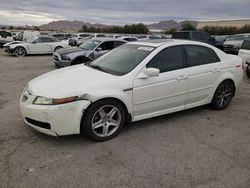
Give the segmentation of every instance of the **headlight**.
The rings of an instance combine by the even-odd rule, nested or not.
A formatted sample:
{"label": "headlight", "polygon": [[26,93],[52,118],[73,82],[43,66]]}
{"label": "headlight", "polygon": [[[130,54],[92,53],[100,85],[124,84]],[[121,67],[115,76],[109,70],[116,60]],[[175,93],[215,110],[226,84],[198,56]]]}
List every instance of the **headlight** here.
{"label": "headlight", "polygon": [[76,101],[78,98],[78,96],[69,97],[65,98],[53,99],[54,98],[41,97],[39,96],[35,98],[33,102],[33,104],[38,105],[56,105],[68,103]]}
{"label": "headlight", "polygon": [[61,56],[62,60],[69,60],[71,59],[67,56],[63,55]]}

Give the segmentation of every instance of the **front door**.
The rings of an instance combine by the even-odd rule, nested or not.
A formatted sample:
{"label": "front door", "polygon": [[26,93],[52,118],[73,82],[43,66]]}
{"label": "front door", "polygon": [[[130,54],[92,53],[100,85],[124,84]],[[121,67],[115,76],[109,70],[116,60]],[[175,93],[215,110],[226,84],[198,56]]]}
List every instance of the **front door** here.
{"label": "front door", "polygon": [[151,77],[144,79],[140,78],[137,76],[134,81],[133,98],[133,108],[134,120],[138,120],[165,114],[185,109],[186,100],[186,96],[188,88],[188,80],[187,71],[184,64],[183,47],[179,46],[173,46],[165,49],[161,51],[148,63],[146,67],[149,68],[151,67],[160,69],[160,75],[157,77]]}

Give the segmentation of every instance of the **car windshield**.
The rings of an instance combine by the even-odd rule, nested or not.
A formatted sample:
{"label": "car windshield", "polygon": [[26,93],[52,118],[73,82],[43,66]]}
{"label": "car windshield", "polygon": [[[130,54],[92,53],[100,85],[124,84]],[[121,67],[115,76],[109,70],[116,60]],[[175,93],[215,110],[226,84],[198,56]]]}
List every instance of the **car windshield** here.
{"label": "car windshield", "polygon": [[238,41],[247,40],[248,39],[248,35],[234,35],[227,40],[229,41]]}
{"label": "car windshield", "polygon": [[118,75],[124,75],[128,73],[132,70],[154,50],[154,49],[155,48],[146,46],[129,44],[125,44],[113,50],[101,57],[91,62],[89,66],[111,74]]}
{"label": "car windshield", "polygon": [[97,44],[98,45],[102,42],[94,40],[93,40],[89,40],[85,42],[79,46],[81,48],[85,50],[94,50],[95,48],[96,46],[97,48]]}

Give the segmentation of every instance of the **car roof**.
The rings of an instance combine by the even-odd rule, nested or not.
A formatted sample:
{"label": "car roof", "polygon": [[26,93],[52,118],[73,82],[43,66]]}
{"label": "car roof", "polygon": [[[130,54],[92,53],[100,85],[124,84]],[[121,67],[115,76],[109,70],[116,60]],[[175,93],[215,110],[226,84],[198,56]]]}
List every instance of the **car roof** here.
{"label": "car roof", "polygon": [[99,38],[94,38],[89,40],[104,42],[109,41],[117,41],[128,42],[126,41],[118,38],[106,37],[101,37]]}
{"label": "car roof", "polygon": [[155,39],[151,40],[145,40],[130,42],[129,44],[141,45],[153,47],[157,47],[167,44],[173,44],[182,45],[180,44],[186,45],[184,44],[189,45],[199,45],[208,46],[208,44],[201,42],[188,40],[176,39]]}

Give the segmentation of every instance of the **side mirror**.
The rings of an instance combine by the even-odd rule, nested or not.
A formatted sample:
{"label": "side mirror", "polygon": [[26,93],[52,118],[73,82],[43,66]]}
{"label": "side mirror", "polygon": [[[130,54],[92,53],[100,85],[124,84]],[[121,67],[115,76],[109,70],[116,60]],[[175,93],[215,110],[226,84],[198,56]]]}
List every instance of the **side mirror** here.
{"label": "side mirror", "polygon": [[102,51],[102,48],[100,47],[99,46],[96,50],[97,52]]}
{"label": "side mirror", "polygon": [[160,70],[156,68],[145,68],[147,69],[143,69],[141,73],[139,74],[138,78],[141,79],[145,79],[151,77],[158,77],[160,73]]}

